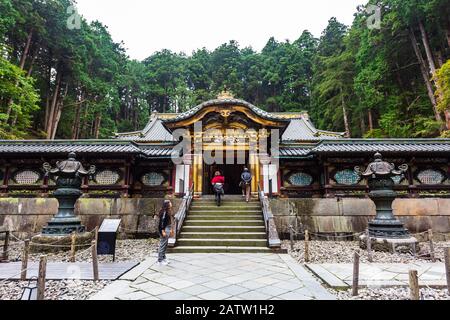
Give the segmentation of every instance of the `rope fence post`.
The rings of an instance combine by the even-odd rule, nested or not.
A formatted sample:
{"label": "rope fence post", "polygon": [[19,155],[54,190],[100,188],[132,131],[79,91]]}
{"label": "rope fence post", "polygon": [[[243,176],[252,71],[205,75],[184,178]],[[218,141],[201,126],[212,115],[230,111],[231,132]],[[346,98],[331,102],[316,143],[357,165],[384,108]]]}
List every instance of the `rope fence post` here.
{"label": "rope fence post", "polygon": [[22,259],[21,257],[22,262],[21,267],[21,281],[26,281],[27,275],[28,261],[29,251],[30,239],[29,241],[28,239],[24,241],[24,246],[22,254]]}
{"label": "rope fence post", "polygon": [[290,246],[292,252],[294,249],[294,236],[293,227],[291,224],[289,228],[290,232],[289,230],[290,234]]}
{"label": "rope fence post", "polygon": [[71,245],[70,258],[70,262],[74,263],[75,262],[76,252],[76,234],[74,231],[71,236]]}
{"label": "rope fence post", "polygon": [[93,273],[94,281],[98,281],[99,279],[98,263],[97,248],[97,244],[95,240],[91,242],[92,257],[93,269]]}
{"label": "rope fence post", "polygon": [[445,265],[446,277],[448,294],[450,294],[450,247],[446,247],[445,249],[444,247],[444,255]]}
{"label": "rope fence post", "polygon": [[428,237],[430,249],[430,255],[432,262],[436,262],[434,246],[433,239],[433,233],[432,229],[429,229],[428,232]]}
{"label": "rope fence post", "polygon": [[305,262],[309,262],[310,259],[309,254],[309,231],[307,230],[305,230],[305,249],[304,256]]}
{"label": "rope fence post", "polygon": [[358,252],[355,252],[354,255],[353,268],[353,272],[352,291],[352,296],[358,296],[359,278],[359,270],[360,260],[360,256]]}
{"label": "rope fence post", "polygon": [[7,262],[9,257],[8,254],[10,238],[10,231],[6,231],[5,233],[5,237],[4,241],[3,250],[2,258],[0,260],[1,261]]}
{"label": "rope fence post", "polygon": [[98,240],[98,234],[99,228],[97,225],[94,230],[94,238],[97,244]]}
{"label": "rope fence post", "polygon": [[371,264],[373,261],[371,245],[371,238],[370,236],[369,229],[367,229],[366,234],[366,243],[368,258],[368,260]]}
{"label": "rope fence post", "polygon": [[37,286],[37,300],[44,300],[45,296],[45,290],[46,274],[47,260],[47,256],[44,255],[40,257],[39,268]]}
{"label": "rope fence post", "polygon": [[413,300],[420,300],[420,292],[418,278],[418,271],[416,270],[410,270],[409,273],[410,296],[410,299]]}

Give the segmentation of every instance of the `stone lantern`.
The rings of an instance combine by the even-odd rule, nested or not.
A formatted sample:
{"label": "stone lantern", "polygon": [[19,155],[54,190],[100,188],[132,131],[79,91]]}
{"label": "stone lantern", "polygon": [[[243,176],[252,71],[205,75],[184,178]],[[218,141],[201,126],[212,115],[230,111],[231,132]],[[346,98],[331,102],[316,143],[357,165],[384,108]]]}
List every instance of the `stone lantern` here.
{"label": "stone lantern", "polygon": [[396,171],[394,164],[383,161],[381,153],[376,153],[374,157],[376,159],[370,163],[364,172],[361,172],[360,168],[356,166],[355,171],[361,176],[368,179],[369,191],[369,196],[375,204],[376,208],[376,215],[375,219],[369,222],[368,228],[370,237],[392,239],[401,239],[410,238],[409,232],[404,227],[403,223],[393,216],[392,204],[398,194],[393,190],[394,184],[392,177],[404,174],[408,169],[408,165],[402,164]]}
{"label": "stone lantern", "polygon": [[44,163],[43,167],[47,175],[55,179],[57,188],[54,194],[59,203],[58,212],[43,230],[42,234],[49,236],[61,236],[68,235],[74,232],[81,233],[85,232],[85,228],[81,223],[80,218],[75,215],[74,210],[75,204],[77,200],[82,194],[81,188],[83,177],[94,175],[96,168],[92,165],[89,170],[85,170],[82,164],[76,160],[76,156],[73,152],[68,154],[68,159],[57,163],[54,169],[48,163]]}

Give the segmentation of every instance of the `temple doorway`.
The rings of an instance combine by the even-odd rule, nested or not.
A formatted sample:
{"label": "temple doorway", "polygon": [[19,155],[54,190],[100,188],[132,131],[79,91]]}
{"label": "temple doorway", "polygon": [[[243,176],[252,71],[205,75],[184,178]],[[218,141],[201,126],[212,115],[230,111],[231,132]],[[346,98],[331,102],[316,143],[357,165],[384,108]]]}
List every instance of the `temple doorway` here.
{"label": "temple doorway", "polygon": [[[225,193],[231,195],[237,195],[243,193],[239,185],[240,181],[240,177],[244,169],[248,165],[242,164],[214,164],[210,165],[204,164],[203,181],[203,194],[208,195],[213,195],[213,189],[211,183],[212,178],[213,178],[216,171],[220,171],[225,178]],[[246,163],[248,163],[248,151],[246,157]]]}

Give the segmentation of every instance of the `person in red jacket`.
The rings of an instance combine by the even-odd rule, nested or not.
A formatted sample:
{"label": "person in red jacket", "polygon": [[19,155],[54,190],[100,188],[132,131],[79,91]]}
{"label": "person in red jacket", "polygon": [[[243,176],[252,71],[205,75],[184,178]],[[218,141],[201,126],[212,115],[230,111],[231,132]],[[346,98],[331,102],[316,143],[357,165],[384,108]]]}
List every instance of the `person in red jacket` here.
{"label": "person in red jacket", "polygon": [[224,191],[225,177],[219,172],[221,171],[217,171],[216,170],[215,175],[211,181],[214,191],[217,204],[219,207],[221,204],[221,196],[224,195]]}

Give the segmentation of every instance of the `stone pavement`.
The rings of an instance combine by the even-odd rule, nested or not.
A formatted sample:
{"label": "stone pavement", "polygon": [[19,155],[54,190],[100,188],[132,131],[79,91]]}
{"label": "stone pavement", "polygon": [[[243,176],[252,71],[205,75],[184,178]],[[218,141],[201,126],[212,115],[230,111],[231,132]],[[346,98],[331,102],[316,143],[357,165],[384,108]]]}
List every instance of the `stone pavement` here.
{"label": "stone pavement", "polygon": [[[442,287],[446,287],[445,267],[444,263],[428,263],[419,262],[406,264],[397,263],[381,264],[383,263],[360,264],[359,287],[382,287],[409,286],[409,270],[417,270],[419,277],[419,286]],[[328,286],[335,288],[347,288],[352,285],[353,271],[353,264],[307,264],[306,267],[312,271],[315,275],[324,281]]]}
{"label": "stone pavement", "polygon": [[91,298],[91,300],[252,300],[335,300],[334,296],[327,291],[311,274],[288,255],[268,253],[254,254],[227,254],[223,253],[205,254],[172,254],[168,256],[171,262],[169,266],[157,266],[156,261],[156,255],[151,257]]}

